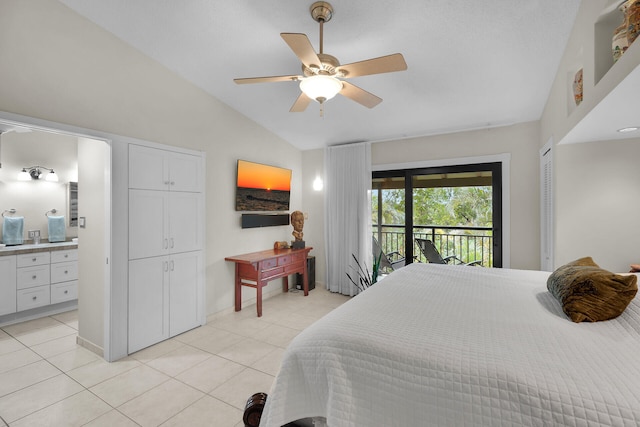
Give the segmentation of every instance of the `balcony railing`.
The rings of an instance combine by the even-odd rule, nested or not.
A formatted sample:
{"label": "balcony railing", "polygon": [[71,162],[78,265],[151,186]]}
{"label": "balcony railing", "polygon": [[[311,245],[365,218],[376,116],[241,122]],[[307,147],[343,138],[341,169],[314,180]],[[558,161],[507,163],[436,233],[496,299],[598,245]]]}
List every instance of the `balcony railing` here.
{"label": "balcony railing", "polygon": [[[480,260],[485,267],[491,267],[493,263],[493,239],[491,227],[471,227],[428,225],[414,225],[414,231],[412,236],[414,261],[428,262],[414,240],[418,238],[431,240],[443,258],[454,254],[465,263]],[[405,257],[405,244],[406,238],[404,225],[385,225],[379,226],[373,225],[373,233],[385,253],[396,251]]]}

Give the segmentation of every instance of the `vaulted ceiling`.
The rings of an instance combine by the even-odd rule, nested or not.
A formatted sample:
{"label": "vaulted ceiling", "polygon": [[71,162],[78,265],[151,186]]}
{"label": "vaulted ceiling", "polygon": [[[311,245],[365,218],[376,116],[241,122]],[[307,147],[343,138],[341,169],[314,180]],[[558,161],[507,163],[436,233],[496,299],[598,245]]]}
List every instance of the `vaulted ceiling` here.
{"label": "vaulted ceiling", "polygon": [[334,15],[324,26],[324,52],[336,57],[344,64],[401,52],[409,68],[405,71],[358,77],[348,81],[382,98],[383,102],[371,110],[340,95],[324,104],[324,115],[320,117],[320,105],[314,102],[302,113],[288,112],[301,91],[295,81],[237,86],[233,78],[301,74],[301,63],[280,36],[281,32],[306,33],[317,52],[319,48],[319,25],[309,15],[312,0],[240,0],[226,1],[204,0],[59,0],[71,8],[256,122],[303,150],[350,142],[387,140],[499,126],[539,119],[546,101],[581,0],[401,0],[333,0]]}

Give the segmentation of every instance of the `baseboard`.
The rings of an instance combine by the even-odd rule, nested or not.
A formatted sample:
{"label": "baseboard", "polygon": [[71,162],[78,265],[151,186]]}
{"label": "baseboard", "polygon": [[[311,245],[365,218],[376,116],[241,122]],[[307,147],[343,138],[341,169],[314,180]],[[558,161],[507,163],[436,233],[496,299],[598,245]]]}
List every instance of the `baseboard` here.
{"label": "baseboard", "polygon": [[77,309],[77,300],[69,301],[45,306],[23,311],[12,313],[6,315],[0,316],[0,327],[2,327],[35,319],[54,315]]}
{"label": "baseboard", "polygon": [[103,358],[104,358],[104,352],[103,348],[95,344],[90,341],[83,338],[79,336],[77,336],[76,341],[77,344],[86,349],[98,355]]}

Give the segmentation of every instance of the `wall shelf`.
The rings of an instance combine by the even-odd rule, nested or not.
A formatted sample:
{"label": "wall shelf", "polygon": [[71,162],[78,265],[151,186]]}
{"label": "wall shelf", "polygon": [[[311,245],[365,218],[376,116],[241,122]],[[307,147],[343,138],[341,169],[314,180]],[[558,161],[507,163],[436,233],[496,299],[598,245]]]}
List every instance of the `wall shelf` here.
{"label": "wall shelf", "polygon": [[640,137],[637,133],[621,133],[616,130],[630,126],[640,126],[640,118],[637,113],[637,97],[640,92],[640,42],[633,43],[618,61],[614,63],[611,49],[613,32],[622,23],[623,15],[618,9],[621,0],[609,0],[599,14],[595,16],[591,28],[584,28],[586,36],[591,36],[594,44],[586,43],[577,56],[581,58],[584,65],[583,102],[576,107],[573,98],[573,76],[577,70],[575,61],[567,67],[567,96],[568,114],[564,136],[558,140],[560,144],[624,139]]}

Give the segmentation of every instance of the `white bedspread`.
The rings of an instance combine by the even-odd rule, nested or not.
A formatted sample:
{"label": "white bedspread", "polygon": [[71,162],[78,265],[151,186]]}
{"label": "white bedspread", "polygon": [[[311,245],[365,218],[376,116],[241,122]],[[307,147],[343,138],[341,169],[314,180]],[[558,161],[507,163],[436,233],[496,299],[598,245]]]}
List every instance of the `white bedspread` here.
{"label": "white bedspread", "polygon": [[413,264],[395,272],[303,331],[288,348],[261,420],[261,426],[274,427],[308,417],[325,417],[329,427],[350,426],[597,426],[640,426],[640,305],[635,299],[620,317],[606,322],[576,324],[568,320],[546,289],[547,272],[420,264]]}

